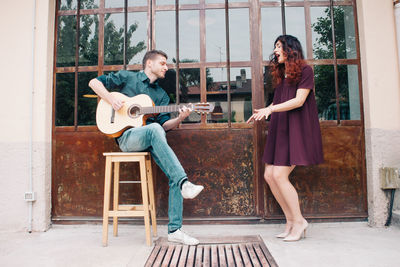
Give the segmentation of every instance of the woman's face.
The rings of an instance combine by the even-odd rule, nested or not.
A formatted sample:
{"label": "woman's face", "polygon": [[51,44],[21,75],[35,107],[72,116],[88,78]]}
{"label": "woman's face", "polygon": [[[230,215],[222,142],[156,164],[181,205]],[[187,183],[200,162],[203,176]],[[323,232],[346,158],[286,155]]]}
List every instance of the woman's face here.
{"label": "woman's face", "polygon": [[281,41],[277,41],[275,45],[274,53],[276,58],[277,58],[278,63],[284,63],[286,59],[286,55],[285,57]]}

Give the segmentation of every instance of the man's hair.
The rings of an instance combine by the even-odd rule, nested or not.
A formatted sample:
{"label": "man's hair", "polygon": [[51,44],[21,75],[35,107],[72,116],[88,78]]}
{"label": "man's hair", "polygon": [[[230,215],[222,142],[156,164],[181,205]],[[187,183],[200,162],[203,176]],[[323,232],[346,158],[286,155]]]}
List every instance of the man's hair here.
{"label": "man's hair", "polygon": [[167,59],[168,57],[166,53],[160,50],[149,50],[151,51],[147,51],[146,54],[145,54],[142,62],[143,70],[145,69],[147,60],[153,60],[159,55],[165,57]]}

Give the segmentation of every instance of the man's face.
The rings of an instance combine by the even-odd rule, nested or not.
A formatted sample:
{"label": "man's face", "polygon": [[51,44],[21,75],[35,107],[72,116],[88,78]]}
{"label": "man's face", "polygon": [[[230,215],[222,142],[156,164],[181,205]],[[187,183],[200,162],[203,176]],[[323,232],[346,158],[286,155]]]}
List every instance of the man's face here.
{"label": "man's face", "polygon": [[149,59],[148,62],[148,67],[149,67],[151,72],[158,78],[164,78],[165,76],[166,71],[168,70],[166,58],[160,55],[157,55],[153,60]]}

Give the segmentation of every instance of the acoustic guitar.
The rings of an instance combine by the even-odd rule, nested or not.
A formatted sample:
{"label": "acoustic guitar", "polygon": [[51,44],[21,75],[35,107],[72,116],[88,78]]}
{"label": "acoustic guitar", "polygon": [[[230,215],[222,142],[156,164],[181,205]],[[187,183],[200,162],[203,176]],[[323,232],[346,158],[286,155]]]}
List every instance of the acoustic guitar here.
{"label": "acoustic guitar", "polygon": [[215,105],[207,103],[199,103],[193,104],[191,103],[182,105],[155,106],[151,98],[147,95],[143,94],[137,95],[133,97],[129,97],[121,93],[115,92],[111,92],[116,98],[124,101],[124,106],[116,112],[109,103],[102,99],[98,102],[96,113],[96,123],[100,131],[109,136],[114,137],[119,137],[126,129],[134,127],[140,127],[145,125],[146,121],[149,116],[154,116],[155,114],[167,112],[174,112],[178,111],[185,106],[191,110],[196,112],[205,114],[213,111]]}

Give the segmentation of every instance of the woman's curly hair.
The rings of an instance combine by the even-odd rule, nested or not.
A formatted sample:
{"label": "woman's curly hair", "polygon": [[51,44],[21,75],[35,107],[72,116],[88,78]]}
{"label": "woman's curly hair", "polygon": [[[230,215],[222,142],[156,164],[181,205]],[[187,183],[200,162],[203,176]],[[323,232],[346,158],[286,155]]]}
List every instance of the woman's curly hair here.
{"label": "woman's curly hair", "polygon": [[274,53],[270,57],[271,69],[270,74],[271,74],[274,86],[276,86],[281,83],[285,76],[285,73],[287,79],[290,84],[297,84],[301,79],[302,68],[305,63],[302,49],[301,45],[299,41],[296,37],[289,35],[281,35],[276,39],[274,43],[274,47],[279,40],[282,45],[283,52],[286,58],[285,63],[279,63],[278,59]]}

